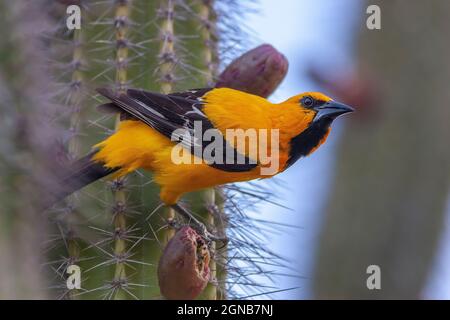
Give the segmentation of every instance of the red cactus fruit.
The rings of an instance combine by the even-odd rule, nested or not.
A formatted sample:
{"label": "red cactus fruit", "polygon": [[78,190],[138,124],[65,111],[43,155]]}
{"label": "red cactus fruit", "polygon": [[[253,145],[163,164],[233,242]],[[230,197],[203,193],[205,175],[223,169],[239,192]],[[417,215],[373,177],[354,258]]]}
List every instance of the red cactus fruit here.
{"label": "red cactus fruit", "polygon": [[274,92],[286,75],[288,68],[288,62],[286,58],[272,46],[268,44],[263,44],[247,52],[233,61],[220,75],[216,87],[227,87],[243,91],[263,97],[267,97]]}

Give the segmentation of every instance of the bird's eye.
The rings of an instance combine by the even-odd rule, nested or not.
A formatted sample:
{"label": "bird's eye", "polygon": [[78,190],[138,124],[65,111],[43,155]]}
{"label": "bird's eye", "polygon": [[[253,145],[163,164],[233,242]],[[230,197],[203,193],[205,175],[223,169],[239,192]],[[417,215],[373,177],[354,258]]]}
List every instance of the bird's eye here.
{"label": "bird's eye", "polygon": [[302,99],[302,104],[306,107],[308,108],[313,106],[314,102],[313,98],[312,98],[308,96]]}

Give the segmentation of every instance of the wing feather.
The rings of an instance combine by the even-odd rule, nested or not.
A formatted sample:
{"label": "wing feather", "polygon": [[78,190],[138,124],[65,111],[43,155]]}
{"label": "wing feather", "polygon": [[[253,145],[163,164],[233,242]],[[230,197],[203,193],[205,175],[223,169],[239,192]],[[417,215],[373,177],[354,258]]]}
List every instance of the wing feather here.
{"label": "wing feather", "polygon": [[[127,114],[145,123],[170,139],[180,142],[185,147],[193,154],[203,159],[203,150],[209,145],[210,141],[198,141],[195,137],[202,136],[206,130],[216,130],[220,133],[208,118],[202,111],[204,104],[202,96],[213,88],[194,89],[184,92],[174,93],[166,95],[137,89],[128,89],[126,93],[120,93],[116,94],[113,90],[106,88],[100,88],[96,90],[102,95],[108,98],[114,105],[122,110]],[[216,163],[209,163],[210,166],[224,171],[235,172],[250,171],[258,165],[251,162],[249,158],[241,154],[235,149],[223,138],[224,145],[222,149],[228,160],[232,154],[233,161],[226,161],[222,164]],[[195,121],[201,121],[201,133],[195,132],[198,127],[194,125]],[[244,159],[243,163],[238,163],[237,158]]]}

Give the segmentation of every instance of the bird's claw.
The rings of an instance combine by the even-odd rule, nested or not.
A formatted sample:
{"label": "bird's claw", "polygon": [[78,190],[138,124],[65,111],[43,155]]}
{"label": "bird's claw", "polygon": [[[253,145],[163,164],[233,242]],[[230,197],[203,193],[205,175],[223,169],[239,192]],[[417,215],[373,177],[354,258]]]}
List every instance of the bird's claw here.
{"label": "bird's claw", "polygon": [[207,232],[205,236],[204,236],[207,241],[212,242],[212,241],[217,242],[221,242],[222,244],[223,245],[219,248],[225,247],[228,244],[229,240],[227,237],[219,237],[209,232]]}
{"label": "bird's claw", "polygon": [[228,237],[219,237],[215,235],[208,231],[207,227],[201,222],[197,219],[187,210],[178,204],[174,204],[176,205],[172,205],[172,208],[187,219],[192,227],[198,234],[204,238],[206,242],[210,243],[214,241],[214,242],[218,242],[218,241],[223,243],[223,246],[227,245],[228,241]]}

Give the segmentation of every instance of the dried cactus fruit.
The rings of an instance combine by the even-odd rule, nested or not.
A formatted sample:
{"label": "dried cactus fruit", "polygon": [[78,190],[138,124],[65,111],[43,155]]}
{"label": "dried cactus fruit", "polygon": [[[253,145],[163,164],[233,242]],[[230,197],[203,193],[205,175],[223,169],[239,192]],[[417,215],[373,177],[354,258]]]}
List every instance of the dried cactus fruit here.
{"label": "dried cactus fruit", "polygon": [[220,75],[216,87],[226,87],[236,89],[264,97],[267,97],[274,92],[286,75],[288,68],[288,62],[284,55],[279,52],[272,46],[268,44],[263,44],[247,52],[232,62]]}
{"label": "dried cactus fruit", "polygon": [[203,238],[196,233],[192,228],[185,226],[176,232],[174,236],[168,243],[160,259],[158,267],[158,280],[161,293],[165,298],[173,300],[174,299],[195,299],[205,288],[210,278],[210,271],[209,266],[210,256],[209,249]]}

